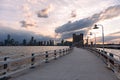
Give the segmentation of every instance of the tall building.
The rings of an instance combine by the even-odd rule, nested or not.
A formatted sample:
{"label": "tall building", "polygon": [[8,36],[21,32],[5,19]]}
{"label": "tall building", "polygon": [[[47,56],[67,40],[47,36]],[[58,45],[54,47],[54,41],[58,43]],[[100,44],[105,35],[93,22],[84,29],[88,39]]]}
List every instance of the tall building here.
{"label": "tall building", "polygon": [[81,32],[80,35],[73,34],[73,45],[79,47],[83,47],[84,45],[83,34]]}

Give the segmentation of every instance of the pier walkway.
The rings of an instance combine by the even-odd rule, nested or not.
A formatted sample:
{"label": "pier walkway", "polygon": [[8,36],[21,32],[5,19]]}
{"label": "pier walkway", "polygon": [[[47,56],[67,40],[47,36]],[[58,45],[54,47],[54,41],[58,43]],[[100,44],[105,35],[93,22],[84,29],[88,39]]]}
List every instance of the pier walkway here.
{"label": "pier walkway", "polygon": [[106,66],[100,58],[99,58],[94,54],[86,50],[78,48],[74,48],[74,50],[70,54],[60,58],[56,60],[53,60],[48,63],[44,63],[39,66],[35,67],[37,68],[31,69],[30,69],[21,73],[18,75],[16,75],[12,78],[9,80],[118,80],[114,73],[110,70],[106,68]]}

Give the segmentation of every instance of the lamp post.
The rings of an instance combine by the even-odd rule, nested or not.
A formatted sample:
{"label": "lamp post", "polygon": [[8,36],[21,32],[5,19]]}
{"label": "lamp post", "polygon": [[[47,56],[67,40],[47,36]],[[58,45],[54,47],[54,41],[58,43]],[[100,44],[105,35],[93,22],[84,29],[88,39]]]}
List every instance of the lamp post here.
{"label": "lamp post", "polygon": [[101,26],[102,28],[102,38],[103,50],[104,52],[104,29],[103,25],[99,24],[95,24],[93,29],[98,29],[99,27],[97,26]]}
{"label": "lamp post", "polygon": [[95,44],[95,49],[96,47],[96,34],[94,33],[90,32],[90,35],[93,35],[94,34]]}
{"label": "lamp post", "polygon": [[91,38],[89,37],[91,34],[91,33],[87,35],[86,44],[87,42],[87,47],[90,47],[91,45]]}
{"label": "lamp post", "polygon": [[87,48],[89,45],[89,37],[87,35],[86,44],[87,42]]}

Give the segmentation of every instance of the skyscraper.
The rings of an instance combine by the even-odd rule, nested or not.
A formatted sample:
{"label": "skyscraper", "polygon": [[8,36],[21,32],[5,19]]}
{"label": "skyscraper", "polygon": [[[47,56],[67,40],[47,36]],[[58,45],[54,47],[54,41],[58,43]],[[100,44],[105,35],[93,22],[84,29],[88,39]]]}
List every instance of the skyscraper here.
{"label": "skyscraper", "polygon": [[80,35],[73,34],[73,42],[74,46],[81,47],[85,46],[84,45],[83,34],[81,32]]}

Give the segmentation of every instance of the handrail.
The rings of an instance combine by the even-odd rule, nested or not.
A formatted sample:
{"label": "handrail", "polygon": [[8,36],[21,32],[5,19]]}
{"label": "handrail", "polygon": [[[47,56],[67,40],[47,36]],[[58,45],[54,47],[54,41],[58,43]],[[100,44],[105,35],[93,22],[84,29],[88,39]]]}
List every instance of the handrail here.
{"label": "handrail", "polygon": [[104,51],[99,49],[91,48],[86,48],[89,50],[93,52],[97,53],[97,54],[101,59],[102,57],[102,59],[105,63],[109,69],[111,69],[114,73],[115,71],[116,76],[120,79],[120,56],[119,56],[115,54]]}
{"label": "handrail", "polygon": [[27,69],[37,67],[35,66],[39,65],[44,62],[47,63],[51,60],[54,60],[52,59],[56,60],[56,59],[68,54],[72,51],[73,48],[65,48],[67,49],[62,49],[52,50],[40,52],[39,54],[32,53],[31,56],[21,57],[23,58],[11,59],[10,61],[10,59],[6,57],[5,56],[4,61],[0,61],[0,79],[3,79],[12,75],[13,74],[18,73],[16,72],[20,72]]}
{"label": "handrail", "polygon": [[[116,56],[120,57],[120,55],[115,54],[111,53],[112,54]],[[99,49],[97,50],[103,50],[101,49],[97,48]],[[109,53],[111,52],[106,52]]]}

